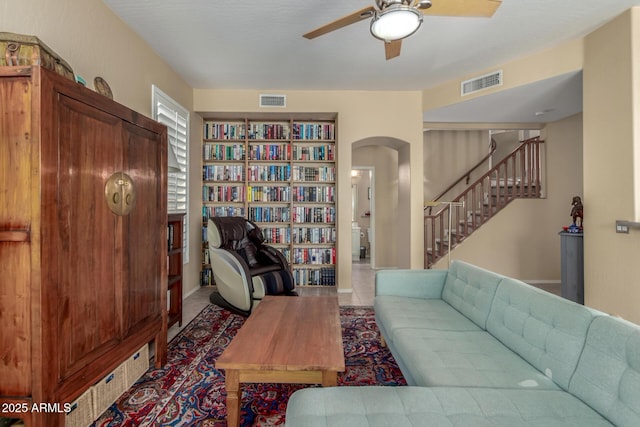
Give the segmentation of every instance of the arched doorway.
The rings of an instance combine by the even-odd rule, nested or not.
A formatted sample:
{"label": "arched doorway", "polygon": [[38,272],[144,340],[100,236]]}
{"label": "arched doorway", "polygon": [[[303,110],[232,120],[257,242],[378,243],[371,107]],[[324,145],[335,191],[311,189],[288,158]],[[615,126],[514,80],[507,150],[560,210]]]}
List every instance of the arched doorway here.
{"label": "arched doorway", "polygon": [[358,298],[360,303],[367,305],[373,304],[375,269],[409,268],[408,243],[410,236],[409,218],[410,202],[410,184],[409,143],[395,138],[383,137],[371,137],[352,143],[351,169],[352,201],[351,207],[352,229],[352,255],[358,255],[358,247],[365,247],[365,257],[352,256],[352,282],[353,298]]}

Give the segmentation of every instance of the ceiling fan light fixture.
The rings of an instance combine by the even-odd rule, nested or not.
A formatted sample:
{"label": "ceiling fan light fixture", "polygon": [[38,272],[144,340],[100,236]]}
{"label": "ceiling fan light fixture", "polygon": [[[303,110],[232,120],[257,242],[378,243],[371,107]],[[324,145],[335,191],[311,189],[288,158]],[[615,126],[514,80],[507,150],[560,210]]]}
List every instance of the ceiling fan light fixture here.
{"label": "ceiling fan light fixture", "polygon": [[381,11],[376,13],[371,21],[370,30],[374,37],[384,41],[389,42],[405,38],[416,32],[422,23],[423,14],[419,10],[405,5],[395,4],[387,7]]}

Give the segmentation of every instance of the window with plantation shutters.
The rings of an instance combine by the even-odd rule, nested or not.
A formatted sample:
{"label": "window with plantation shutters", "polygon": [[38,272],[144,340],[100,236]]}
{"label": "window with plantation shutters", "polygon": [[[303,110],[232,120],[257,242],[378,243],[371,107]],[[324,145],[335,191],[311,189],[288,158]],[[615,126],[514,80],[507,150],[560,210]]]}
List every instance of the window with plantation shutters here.
{"label": "window with plantation shutters", "polygon": [[185,213],[183,231],[184,253],[184,262],[187,263],[189,257],[188,232],[189,214],[187,209],[188,193],[188,170],[189,112],[153,84],[152,91],[152,106],[154,119],[167,126],[169,147],[173,152],[180,167],[180,172],[168,172],[168,213]]}

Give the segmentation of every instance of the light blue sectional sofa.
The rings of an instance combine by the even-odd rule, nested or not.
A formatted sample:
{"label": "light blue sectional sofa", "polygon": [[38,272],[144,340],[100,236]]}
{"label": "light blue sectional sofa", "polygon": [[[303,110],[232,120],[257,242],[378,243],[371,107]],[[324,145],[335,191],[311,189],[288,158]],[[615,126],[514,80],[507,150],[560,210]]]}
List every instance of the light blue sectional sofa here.
{"label": "light blue sectional sofa", "polygon": [[378,327],[410,386],[403,387],[340,387],[303,389],[294,393],[289,400],[286,416],[286,426],[611,426],[640,427],[640,327],[564,299],[521,282],[460,261],[453,261],[449,270],[387,270],[376,273],[376,296],[374,305]]}

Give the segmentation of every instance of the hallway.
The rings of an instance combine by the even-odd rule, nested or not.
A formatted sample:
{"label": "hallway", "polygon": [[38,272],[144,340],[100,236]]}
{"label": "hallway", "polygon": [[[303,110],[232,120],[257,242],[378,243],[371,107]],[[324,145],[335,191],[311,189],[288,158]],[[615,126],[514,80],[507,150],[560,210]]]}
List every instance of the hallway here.
{"label": "hallway", "polygon": [[373,306],[373,304],[375,293],[375,270],[372,269],[368,259],[352,262],[352,293],[338,294],[339,298],[339,304],[342,305],[367,306]]}

